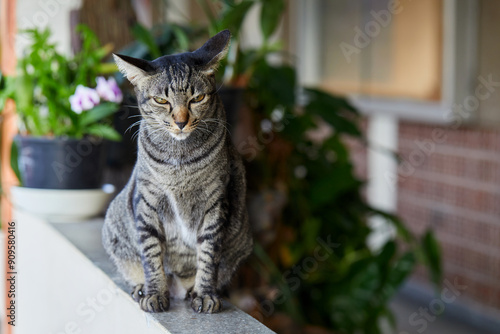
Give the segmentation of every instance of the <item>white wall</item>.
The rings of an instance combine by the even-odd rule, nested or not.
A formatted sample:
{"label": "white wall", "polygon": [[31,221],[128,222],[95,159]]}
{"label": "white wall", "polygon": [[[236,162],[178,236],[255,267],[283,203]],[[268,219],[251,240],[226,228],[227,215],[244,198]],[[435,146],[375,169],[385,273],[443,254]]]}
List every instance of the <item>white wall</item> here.
{"label": "white wall", "polygon": [[[19,31],[26,29],[37,27],[42,28],[49,27],[53,34],[53,39],[58,45],[60,51],[69,54],[71,50],[70,45],[70,16],[69,14],[72,9],[78,9],[81,5],[81,0],[17,0],[17,22]],[[30,41],[21,34],[18,34],[16,41],[16,50],[19,56],[23,49]]]}
{"label": "white wall", "polygon": [[[392,213],[396,212],[397,206],[397,180],[394,178],[388,178],[388,175],[397,175],[397,161],[391,152],[396,152],[398,147],[398,120],[395,116],[380,114],[374,114],[369,117],[367,133],[369,144],[367,164],[368,173],[367,196],[368,201],[374,208]],[[373,231],[368,240],[369,246],[373,249],[378,249],[389,239],[394,237],[395,231],[393,225],[389,223],[382,217],[377,216],[370,219],[370,225]]]}

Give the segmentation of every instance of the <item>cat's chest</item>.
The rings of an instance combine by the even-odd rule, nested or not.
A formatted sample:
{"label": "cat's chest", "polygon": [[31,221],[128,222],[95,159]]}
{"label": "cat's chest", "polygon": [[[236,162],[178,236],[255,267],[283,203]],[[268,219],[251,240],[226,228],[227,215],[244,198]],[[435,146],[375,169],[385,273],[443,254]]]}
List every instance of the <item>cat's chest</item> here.
{"label": "cat's chest", "polygon": [[202,223],[205,204],[206,200],[203,195],[205,193],[200,189],[194,189],[190,191],[166,191],[165,196],[165,201],[163,219],[163,224],[167,235],[171,237],[176,236],[184,241],[188,245],[192,247],[196,247],[198,226]]}

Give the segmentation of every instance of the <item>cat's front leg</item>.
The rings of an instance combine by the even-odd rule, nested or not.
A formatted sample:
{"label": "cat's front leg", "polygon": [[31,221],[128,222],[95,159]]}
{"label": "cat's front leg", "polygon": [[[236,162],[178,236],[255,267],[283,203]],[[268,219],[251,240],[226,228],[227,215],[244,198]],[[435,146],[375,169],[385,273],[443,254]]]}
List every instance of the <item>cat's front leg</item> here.
{"label": "cat's front leg", "polygon": [[195,279],[195,284],[191,293],[191,306],[196,312],[211,313],[219,312],[222,308],[222,301],[216,292],[218,268],[220,261],[220,256],[222,237],[222,231],[226,217],[226,214],[223,209],[222,200],[219,200],[207,210],[201,227],[198,233],[197,240],[197,271]]}
{"label": "cat's front leg", "polygon": [[163,261],[165,250],[165,236],[163,228],[158,222],[154,209],[145,199],[141,197],[136,210],[136,221],[137,241],[139,246],[141,262],[144,270],[145,278],[145,283],[140,292],[137,292],[138,302],[143,310],[149,312],[160,312],[167,311],[169,307],[169,294],[167,280],[163,265]]}

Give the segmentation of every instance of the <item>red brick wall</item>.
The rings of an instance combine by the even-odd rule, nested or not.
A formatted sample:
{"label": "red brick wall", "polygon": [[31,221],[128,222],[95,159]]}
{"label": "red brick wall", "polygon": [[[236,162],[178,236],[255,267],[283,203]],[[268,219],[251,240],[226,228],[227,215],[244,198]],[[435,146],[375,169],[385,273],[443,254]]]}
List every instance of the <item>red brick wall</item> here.
{"label": "red brick wall", "polygon": [[[486,312],[500,316],[500,131],[463,128],[453,130],[431,125],[426,125],[407,122],[399,122],[399,152],[402,162],[399,169],[397,213],[415,234],[420,234],[429,226],[433,226],[442,247],[445,278],[451,281],[457,279],[468,287],[460,298],[460,302],[469,304]],[[355,140],[347,140],[358,177],[367,179],[367,150],[365,145]],[[413,278],[418,281],[427,282],[425,271],[419,268]],[[361,127],[366,131],[366,120]]]}
{"label": "red brick wall", "polygon": [[[413,231],[420,233],[428,226],[433,226],[442,245],[445,277],[452,281],[457,278],[468,287],[461,300],[479,304],[484,307],[484,311],[492,311],[500,315],[500,131],[470,129],[444,130],[438,141],[433,140],[433,132],[438,127],[411,123],[401,122],[399,130],[399,152],[406,167],[400,170],[398,189],[398,213]],[[423,152],[422,147],[428,152]]]}

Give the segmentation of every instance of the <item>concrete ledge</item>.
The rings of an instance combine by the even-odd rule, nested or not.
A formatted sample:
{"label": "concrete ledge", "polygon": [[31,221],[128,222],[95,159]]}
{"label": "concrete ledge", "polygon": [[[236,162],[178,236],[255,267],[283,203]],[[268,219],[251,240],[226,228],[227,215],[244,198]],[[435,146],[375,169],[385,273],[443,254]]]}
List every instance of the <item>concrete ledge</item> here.
{"label": "concrete ledge", "polygon": [[[423,284],[414,280],[409,280],[401,288],[396,299],[403,300],[412,305],[411,313],[405,314],[399,314],[400,319],[399,321],[400,325],[410,332],[415,330],[421,327],[423,317],[416,317],[413,322],[413,326],[410,326],[410,317],[413,312],[418,312],[420,308],[425,308],[430,309],[432,304],[436,307],[443,307],[444,313],[436,316],[433,321],[427,321],[429,326],[434,329],[438,333],[445,333],[438,328],[445,328],[451,333],[458,333],[458,330],[452,330],[448,329],[451,325],[456,326],[461,328],[460,333],[489,334],[498,334],[500,326],[500,312],[488,308],[467,298],[467,290],[451,290],[454,283],[450,281],[442,286],[442,290],[438,292],[434,291],[431,286]],[[443,302],[441,292],[446,291],[446,297],[451,298],[451,302]],[[433,330],[426,330],[426,332],[434,333]],[[434,316],[433,312],[429,313]]]}
{"label": "concrete ledge", "polygon": [[273,332],[252,317],[225,301],[223,310],[220,314],[207,315],[194,313],[186,300],[172,300],[169,312],[157,314],[144,313],[129,295],[129,288],[116,273],[101,244],[101,235],[102,219],[83,223],[61,224],[50,224],[25,213],[17,212],[16,217],[19,250],[18,255],[18,325],[15,333],[79,334],[90,333],[150,334],[165,333],[244,333],[253,334]]}

